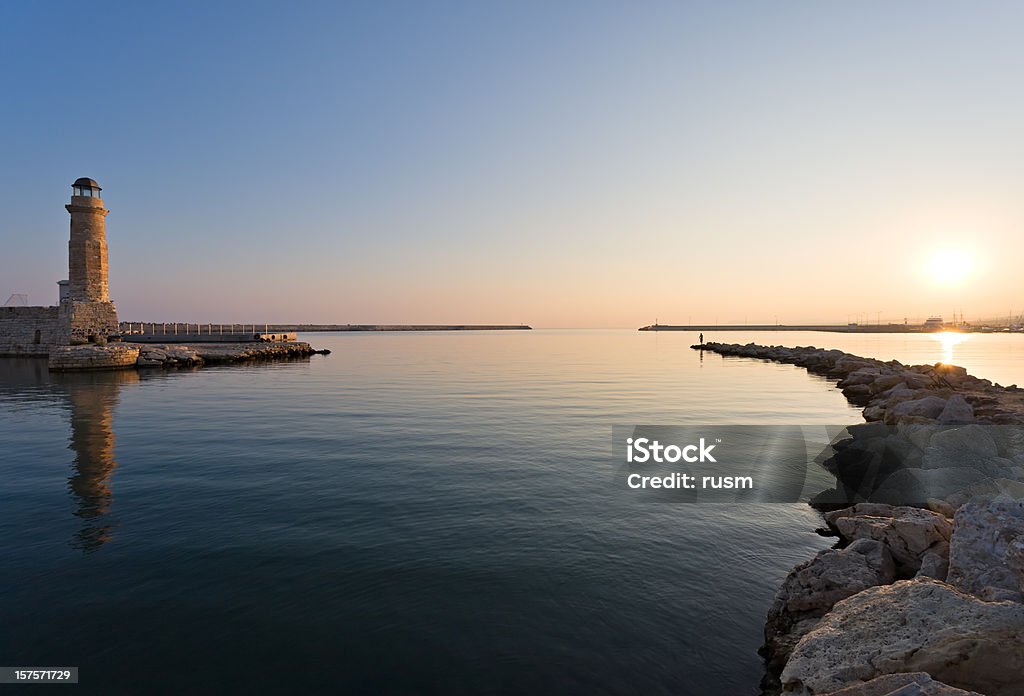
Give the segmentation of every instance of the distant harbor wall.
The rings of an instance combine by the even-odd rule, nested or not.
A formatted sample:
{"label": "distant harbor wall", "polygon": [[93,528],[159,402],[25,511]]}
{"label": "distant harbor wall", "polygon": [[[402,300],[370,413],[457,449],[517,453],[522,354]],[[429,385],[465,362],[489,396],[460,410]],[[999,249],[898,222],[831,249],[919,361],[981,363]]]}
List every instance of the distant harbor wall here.
{"label": "distant harbor wall", "polygon": [[[639,331],[686,331],[695,332],[736,331],[807,331],[853,333],[931,333],[946,330],[942,327],[926,327],[922,325],[900,324],[867,324],[845,325],[780,325],[776,324],[762,325],[666,325],[654,324],[638,328]],[[976,330],[966,327],[958,327],[952,330],[967,332]]]}
{"label": "distant harbor wall", "polygon": [[531,326],[525,325],[390,325],[380,324],[376,325],[332,324],[270,324],[270,329],[277,331],[317,332],[354,331],[491,331],[514,330],[532,330]]}
{"label": "distant harbor wall", "polygon": [[336,331],[530,331],[531,327],[525,324],[477,323],[270,323],[269,327],[270,331],[280,332],[284,331],[303,332]]}
{"label": "distant harbor wall", "polygon": [[292,324],[252,323],[239,324],[148,322],[121,322],[121,334],[133,334],[132,341],[135,334],[163,334],[178,333],[200,335],[212,334],[257,333],[263,334],[307,332],[381,331],[468,331],[533,330],[529,325],[403,325],[381,324]]}
{"label": "distant harbor wall", "polygon": [[176,334],[152,333],[124,335],[122,339],[137,343],[153,344],[170,343],[240,343],[263,342],[294,342],[297,337],[295,332],[220,333],[215,332],[202,334],[194,333],[180,333]]}

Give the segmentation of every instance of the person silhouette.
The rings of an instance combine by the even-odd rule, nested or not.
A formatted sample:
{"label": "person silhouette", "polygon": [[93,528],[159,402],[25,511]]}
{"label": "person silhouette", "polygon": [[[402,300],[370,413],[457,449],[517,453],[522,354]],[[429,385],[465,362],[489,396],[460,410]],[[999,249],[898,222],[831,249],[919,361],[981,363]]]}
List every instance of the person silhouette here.
{"label": "person silhouette", "polygon": [[704,337],[703,333],[700,333],[699,336],[699,343],[702,345],[704,345]]}

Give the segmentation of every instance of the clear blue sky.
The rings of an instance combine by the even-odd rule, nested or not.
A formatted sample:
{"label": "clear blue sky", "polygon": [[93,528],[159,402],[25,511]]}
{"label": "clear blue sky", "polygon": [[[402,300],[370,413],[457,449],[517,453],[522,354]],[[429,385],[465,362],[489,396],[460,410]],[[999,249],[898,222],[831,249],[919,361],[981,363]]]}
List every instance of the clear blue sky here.
{"label": "clear blue sky", "polygon": [[[898,319],[963,309],[975,316],[1024,309],[1020,264],[1024,247],[1024,5],[1014,2],[807,2],[529,2],[203,3],[9,2],[3,6],[0,183],[10,203],[0,223],[0,294],[27,292],[33,305],[54,302],[57,280],[66,277],[67,199],[73,179],[89,175],[104,186],[113,296],[124,320],[415,322],[526,322],[539,326],[634,326],[648,322],[844,320],[864,314]],[[936,251],[970,265],[956,283],[930,262]]]}

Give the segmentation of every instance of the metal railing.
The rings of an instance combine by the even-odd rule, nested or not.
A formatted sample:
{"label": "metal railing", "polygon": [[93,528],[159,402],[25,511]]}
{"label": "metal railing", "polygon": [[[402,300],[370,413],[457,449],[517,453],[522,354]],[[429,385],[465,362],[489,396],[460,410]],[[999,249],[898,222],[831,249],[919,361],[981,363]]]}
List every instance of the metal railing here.
{"label": "metal railing", "polygon": [[173,322],[166,323],[144,322],[119,322],[119,332],[123,335],[220,335],[242,334],[255,335],[262,333],[270,333],[268,324],[240,324]]}

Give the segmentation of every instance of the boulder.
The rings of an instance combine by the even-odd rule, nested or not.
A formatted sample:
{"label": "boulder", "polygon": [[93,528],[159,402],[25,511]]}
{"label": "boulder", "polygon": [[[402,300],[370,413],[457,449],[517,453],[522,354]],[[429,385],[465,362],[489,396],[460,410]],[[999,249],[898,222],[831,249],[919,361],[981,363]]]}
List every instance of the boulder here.
{"label": "boulder", "polygon": [[870,390],[872,394],[879,394],[887,391],[901,384],[905,386],[905,382],[903,376],[899,374],[883,374],[874,379],[870,384]]}
{"label": "boulder", "polygon": [[1005,557],[1006,566],[1010,572],[1019,578],[1024,577],[1024,537],[1019,536],[1007,544],[1007,549]]}
{"label": "boulder", "polygon": [[998,478],[994,479],[994,483],[999,489],[999,494],[1014,499],[1024,499],[1024,476],[1018,475],[1011,479],[1007,478]]}
{"label": "boulder", "polygon": [[[842,388],[857,385],[870,385],[879,379],[882,376],[879,367],[865,367],[856,370],[848,374],[845,378],[838,382],[837,387]],[[888,388],[895,385],[898,382],[893,382]]]}
{"label": "boulder", "polygon": [[936,379],[944,380],[951,384],[955,384],[969,377],[966,368],[958,366],[941,363],[936,363],[933,367],[933,374]]}
{"label": "boulder", "polygon": [[857,370],[865,368],[876,368],[877,364],[872,360],[851,355],[845,354],[835,360],[832,368],[829,373],[835,376],[845,376]]}
{"label": "boulder", "polygon": [[870,404],[863,411],[863,416],[866,421],[870,422],[883,420],[886,414],[886,408],[884,405],[876,404]]}
{"label": "boulder", "polygon": [[989,433],[997,445],[1001,454],[1006,457],[1024,462],[1024,428],[1012,426],[1002,426],[990,428]]}
{"label": "boulder", "polygon": [[945,409],[947,404],[947,400],[936,396],[927,396],[927,397],[905,401],[896,404],[892,409],[892,416],[897,420],[910,417],[936,419]]}
{"label": "boulder", "polygon": [[839,518],[849,517],[857,515],[868,515],[882,517],[892,517],[894,513],[894,506],[886,504],[872,503],[859,503],[859,504],[846,508],[829,512],[824,515],[825,520],[831,527]]}
{"label": "boulder", "polygon": [[931,436],[939,429],[932,425],[926,425],[909,424],[897,426],[897,430],[915,445],[920,451],[925,451],[930,443]]}
{"label": "boulder", "polygon": [[1013,460],[1000,456],[999,447],[993,435],[1001,426],[971,424],[948,429],[940,428],[932,435],[919,465],[925,469],[966,468],[982,473],[989,477],[1012,477],[1018,464]]}
{"label": "boulder", "polygon": [[898,403],[919,397],[916,390],[908,387],[905,382],[901,382],[890,389],[878,395],[880,399],[884,399],[886,404],[891,407]]}
{"label": "boulder", "polygon": [[914,389],[925,389],[931,385],[931,379],[927,376],[909,371],[904,371],[903,376],[904,380],[909,388]]}
{"label": "boulder", "polygon": [[927,508],[951,520],[955,516],[956,508],[949,502],[945,500],[936,498],[930,498],[926,500]]}
{"label": "boulder", "polygon": [[952,500],[953,496],[961,494],[970,487],[991,480],[985,473],[969,467],[950,467],[937,469],[908,468],[895,471],[884,480],[872,496],[872,500],[896,505],[917,504],[924,505],[929,498]]}
{"label": "boulder", "polygon": [[823,696],[984,696],[972,691],[967,691],[936,681],[928,673],[917,672],[893,674],[880,676],[867,681],[832,692]]}
{"label": "boulder", "polygon": [[889,552],[881,542],[862,538],[844,549],[832,549],[821,551],[816,557],[797,566],[788,575],[777,592],[767,618],[763,653],[770,669],[776,672],[781,669],[794,646],[836,602],[875,585],[892,583],[895,578],[894,562]]}
{"label": "boulder", "polygon": [[962,395],[956,394],[949,399],[945,407],[938,417],[939,423],[968,423],[974,420],[974,411],[972,406],[966,401]]}
{"label": "boulder", "polygon": [[972,456],[987,457],[996,457],[1000,456],[999,448],[993,435],[997,430],[997,426],[987,426],[975,424],[970,424],[957,427],[947,428],[936,428],[929,439],[926,454],[945,453],[949,456],[968,454]]}
{"label": "boulder", "polygon": [[1020,696],[1024,661],[1024,605],[1008,602],[984,602],[934,579],[920,578],[870,588],[837,603],[795,647],[780,678],[786,693],[822,694],[858,684],[885,674],[924,672],[951,686],[994,696]]}
{"label": "boulder", "polygon": [[942,515],[922,508],[862,503],[849,508],[826,515],[826,521],[833,526],[843,539],[852,542],[858,539],[873,539],[884,543],[902,572],[912,574],[920,570],[922,558],[929,550],[935,551],[937,546],[949,542],[952,531],[951,522]]}
{"label": "boulder", "polygon": [[943,581],[947,580],[949,561],[949,543],[937,543],[922,555],[920,568],[914,577],[928,577]]}
{"label": "boulder", "polygon": [[864,405],[869,401],[871,394],[869,385],[863,384],[854,385],[843,387],[841,391],[846,398],[854,403]]}
{"label": "boulder", "polygon": [[988,502],[968,502],[959,508],[956,515],[950,549],[948,581],[957,588],[985,600],[1003,600],[1024,601],[1024,560],[1021,556],[1024,548],[1024,501],[1000,497]]}

